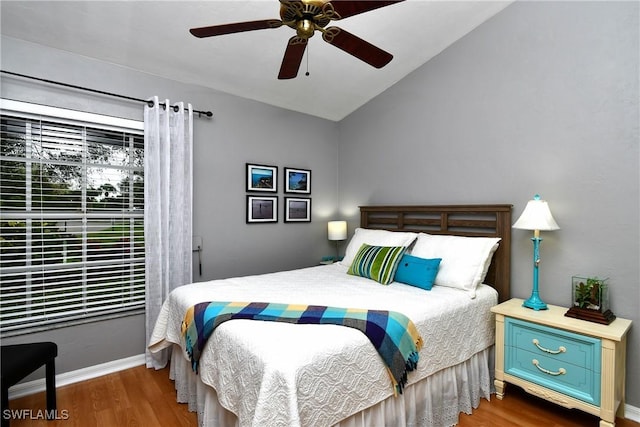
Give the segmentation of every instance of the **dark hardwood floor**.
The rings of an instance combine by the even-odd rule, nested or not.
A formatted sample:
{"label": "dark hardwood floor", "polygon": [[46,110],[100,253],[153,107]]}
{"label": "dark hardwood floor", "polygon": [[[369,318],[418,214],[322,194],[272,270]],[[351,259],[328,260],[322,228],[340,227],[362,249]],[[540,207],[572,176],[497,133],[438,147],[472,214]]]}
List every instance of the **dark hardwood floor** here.
{"label": "dark hardwood floor", "polygon": [[[40,419],[13,419],[10,427],[83,427],[186,426],[197,427],[197,414],[188,412],[187,405],[176,403],[174,385],[168,377],[168,369],[156,371],[141,366],[98,378],[58,388],[57,392],[58,410],[58,420],[47,421]],[[483,399],[479,407],[470,415],[460,414],[459,427],[537,427],[541,425],[548,427],[598,427],[599,419],[579,411],[568,410],[531,396],[514,386],[509,386],[502,401],[492,396],[490,403]],[[37,418],[46,407],[45,396],[44,392],[10,401],[11,411]],[[618,418],[616,427],[640,427],[639,423]]]}
{"label": "dark hardwood floor", "polygon": [[[507,385],[505,396],[503,400],[498,400],[493,394],[490,402],[482,399],[479,408],[475,410],[472,415],[461,414],[458,426],[463,427],[505,427],[509,426],[532,427],[544,426],[549,427],[599,427],[599,418],[581,411],[567,409],[531,395],[514,385]],[[640,427],[640,423],[626,419],[616,418],[616,427]]]}

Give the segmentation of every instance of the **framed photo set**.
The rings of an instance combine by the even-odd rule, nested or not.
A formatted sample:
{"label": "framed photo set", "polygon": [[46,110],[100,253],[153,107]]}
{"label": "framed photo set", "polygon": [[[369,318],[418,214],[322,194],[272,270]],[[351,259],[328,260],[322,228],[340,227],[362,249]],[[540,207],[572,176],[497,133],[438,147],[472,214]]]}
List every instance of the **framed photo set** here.
{"label": "framed photo set", "polygon": [[277,222],[278,196],[257,196],[247,195],[247,212],[246,223],[266,223]]}
{"label": "framed photo set", "polygon": [[246,166],[246,190],[253,192],[277,192],[277,177],[278,167],[276,166],[263,165],[247,163]]}
{"label": "framed photo set", "polygon": [[285,167],[284,171],[285,189],[285,193],[294,193],[311,194],[311,171],[302,169],[291,168]]}
{"label": "framed photo set", "polygon": [[284,222],[311,222],[311,198],[301,198],[285,197],[284,218]]}

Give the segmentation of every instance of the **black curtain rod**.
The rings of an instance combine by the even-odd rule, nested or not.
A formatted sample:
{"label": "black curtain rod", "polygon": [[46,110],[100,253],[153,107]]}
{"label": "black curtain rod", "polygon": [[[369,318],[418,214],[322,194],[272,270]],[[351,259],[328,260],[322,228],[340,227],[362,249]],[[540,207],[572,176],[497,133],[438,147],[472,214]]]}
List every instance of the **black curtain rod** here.
{"label": "black curtain rod", "polygon": [[[84,87],[50,80],[31,76],[2,70],[0,72],[9,75],[43,82],[47,83],[71,88],[86,91],[133,101],[145,103],[152,107],[154,103],[153,101],[141,99],[94,89]],[[212,111],[207,111],[193,110],[193,113],[197,113],[199,118],[203,115],[209,118],[213,116]],[[160,103],[160,105],[166,108],[165,103]],[[177,111],[177,106],[173,108]]]}

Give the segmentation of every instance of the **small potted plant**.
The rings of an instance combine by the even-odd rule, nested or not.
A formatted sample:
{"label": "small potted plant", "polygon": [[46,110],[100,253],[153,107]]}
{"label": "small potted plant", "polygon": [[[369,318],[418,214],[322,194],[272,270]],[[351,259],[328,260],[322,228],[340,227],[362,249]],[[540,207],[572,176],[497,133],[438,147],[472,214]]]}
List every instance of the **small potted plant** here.
{"label": "small potted plant", "polygon": [[588,277],[572,276],[572,304],[565,316],[577,318],[604,324],[608,324],[616,318],[609,308],[608,290],[607,279],[603,279],[596,277]]}

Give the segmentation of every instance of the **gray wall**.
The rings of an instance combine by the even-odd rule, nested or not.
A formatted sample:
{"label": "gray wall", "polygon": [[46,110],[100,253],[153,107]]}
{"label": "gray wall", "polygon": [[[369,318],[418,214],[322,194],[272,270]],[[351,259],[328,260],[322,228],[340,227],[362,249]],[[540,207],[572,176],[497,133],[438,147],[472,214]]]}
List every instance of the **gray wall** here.
{"label": "gray wall", "polygon": [[[562,230],[542,233],[540,280],[541,297],[548,303],[565,306],[570,303],[570,283],[572,274],[610,277],[612,311],[618,316],[634,320],[628,341],[627,392],[628,403],[640,408],[640,383],[628,379],[640,377],[640,349],[639,192],[639,39],[639,2],[516,2],[340,123],[339,194],[341,214],[355,226],[357,205],[392,203],[426,204],[441,203],[512,203],[515,222],[528,200],[538,191],[548,202]],[[512,240],[512,297],[528,298],[532,285],[532,248],[530,231],[514,230]]]}
{"label": "gray wall", "polygon": [[[191,102],[195,109],[214,111],[214,119],[194,119],[194,234],[203,238],[202,260],[203,276],[198,275],[197,257],[194,256],[194,281],[296,268],[317,264],[323,255],[330,254],[336,249],[327,241],[326,221],[337,216],[337,124],[332,122],[170,80],[13,39],[2,37],[2,69],[144,99],[152,95]],[[52,340],[58,342],[60,355],[57,360],[57,372],[61,373],[144,353],[144,316],[138,315],[3,339],[3,344],[41,340]],[[279,184],[280,220],[277,224],[246,224],[245,165],[248,161],[280,166],[280,178],[284,166],[311,169],[312,222],[284,224],[282,220],[283,186]],[[2,75],[1,96],[5,98],[142,120],[144,105],[107,97],[9,77]]]}

